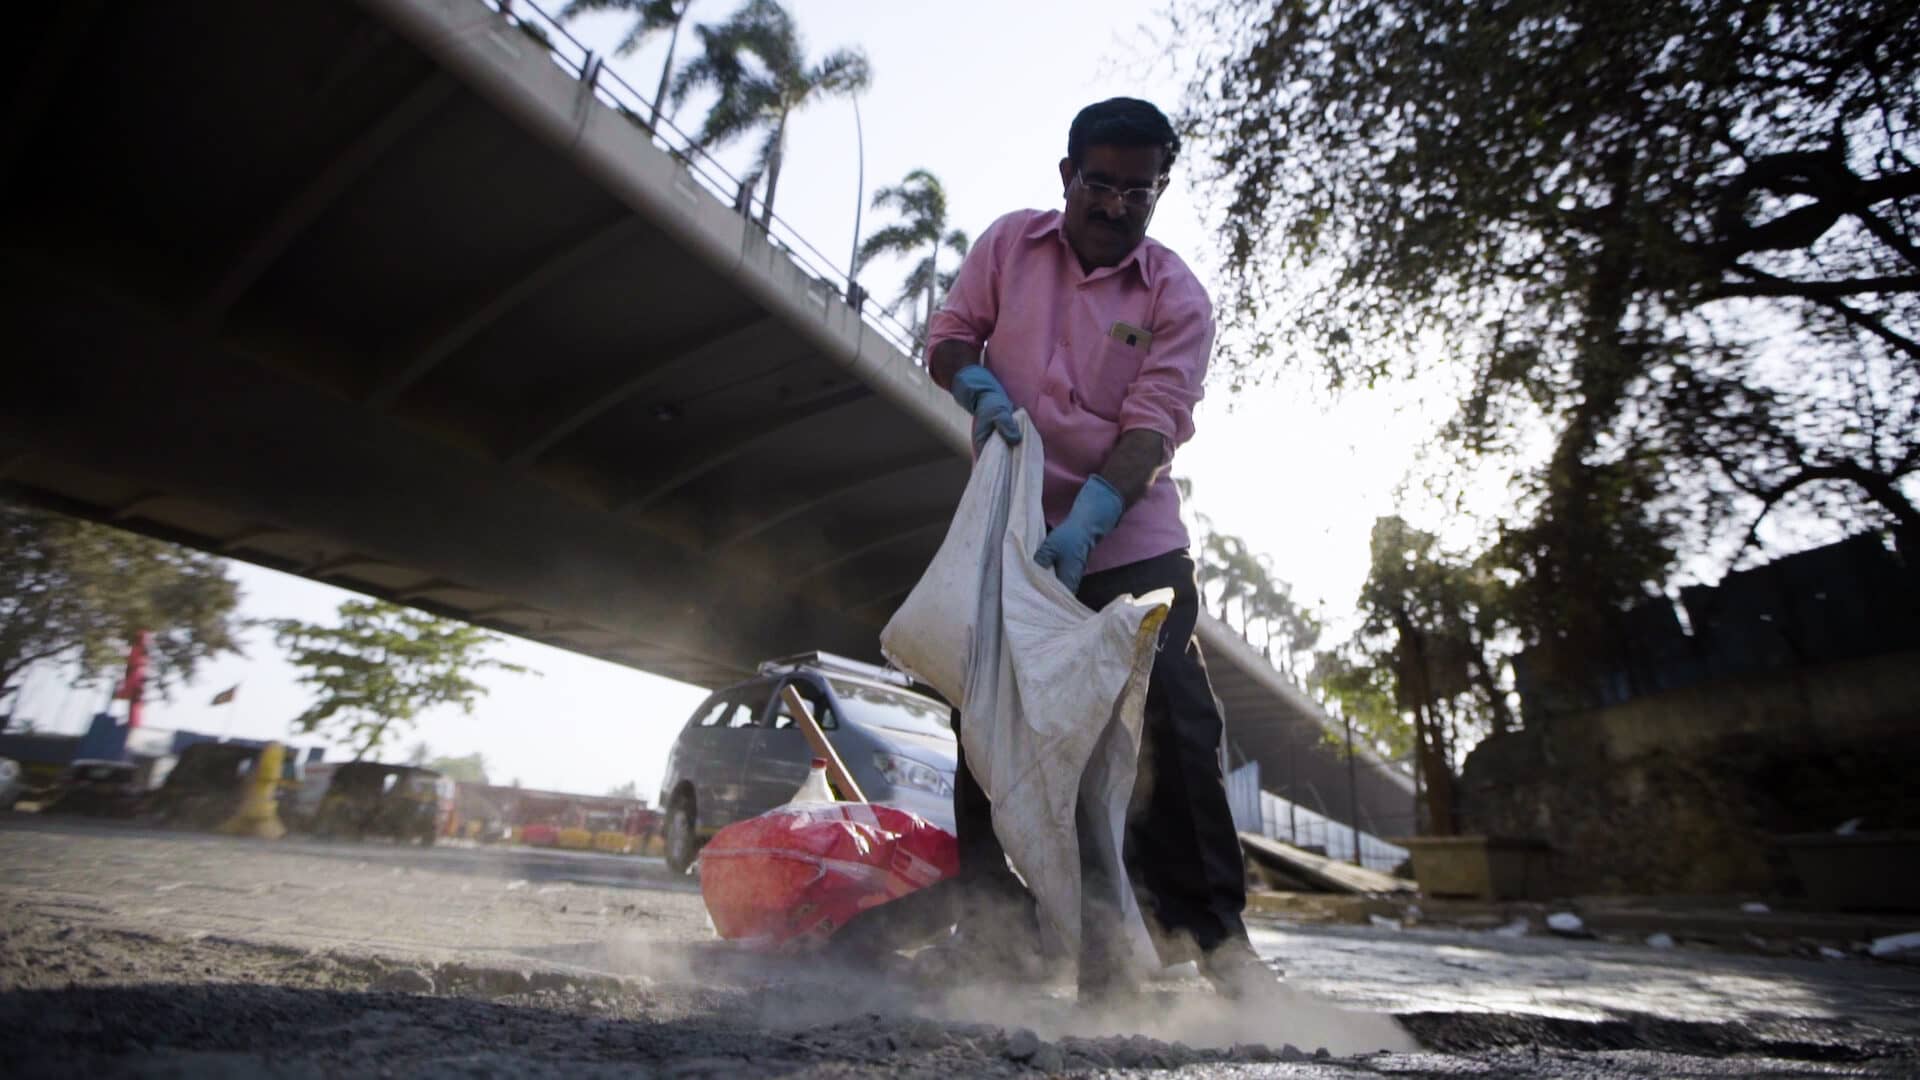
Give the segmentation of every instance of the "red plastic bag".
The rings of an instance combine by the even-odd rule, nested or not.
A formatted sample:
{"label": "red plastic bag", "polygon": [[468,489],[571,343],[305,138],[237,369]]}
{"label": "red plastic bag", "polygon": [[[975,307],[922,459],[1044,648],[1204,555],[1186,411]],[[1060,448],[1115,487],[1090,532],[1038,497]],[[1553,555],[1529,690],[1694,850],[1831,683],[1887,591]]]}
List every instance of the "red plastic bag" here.
{"label": "red plastic bag", "polygon": [[720,937],[760,948],[801,948],[820,943],[859,913],[957,874],[958,864],[956,837],[911,812],[888,806],[856,803],[812,803],[785,806],[723,828],[700,852],[700,875],[703,898]]}

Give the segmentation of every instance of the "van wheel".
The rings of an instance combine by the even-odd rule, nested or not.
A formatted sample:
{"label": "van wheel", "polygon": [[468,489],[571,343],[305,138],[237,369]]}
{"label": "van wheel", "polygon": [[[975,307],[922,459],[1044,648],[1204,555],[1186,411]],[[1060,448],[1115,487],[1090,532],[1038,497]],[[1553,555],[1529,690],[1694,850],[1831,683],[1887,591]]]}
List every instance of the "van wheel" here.
{"label": "van wheel", "polygon": [[697,844],[693,797],[690,792],[676,797],[668,812],[666,825],[665,858],[668,866],[674,873],[686,873],[696,857],[698,848]]}

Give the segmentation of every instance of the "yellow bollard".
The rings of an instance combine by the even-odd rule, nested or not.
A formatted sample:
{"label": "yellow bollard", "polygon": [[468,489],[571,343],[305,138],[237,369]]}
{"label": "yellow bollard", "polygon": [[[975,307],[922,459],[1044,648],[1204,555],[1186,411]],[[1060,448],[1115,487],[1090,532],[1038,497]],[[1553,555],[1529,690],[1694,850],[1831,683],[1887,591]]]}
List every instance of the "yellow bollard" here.
{"label": "yellow bollard", "polygon": [[248,790],[238,811],[219,828],[223,834],[250,836],[266,839],[280,839],[287,832],[279,818],[275,796],[283,766],[285,749],[279,742],[270,742],[262,750],[256,762],[256,769],[248,784]]}

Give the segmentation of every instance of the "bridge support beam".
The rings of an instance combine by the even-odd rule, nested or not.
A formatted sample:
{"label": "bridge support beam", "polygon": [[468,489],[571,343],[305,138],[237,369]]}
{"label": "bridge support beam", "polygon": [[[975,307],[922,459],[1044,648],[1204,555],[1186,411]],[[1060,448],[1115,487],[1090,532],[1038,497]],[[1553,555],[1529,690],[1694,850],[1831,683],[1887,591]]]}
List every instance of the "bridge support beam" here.
{"label": "bridge support beam", "polygon": [[616,513],[642,513],[675,491],[774,439],[818,418],[872,399],[874,392],[862,384],[855,384],[788,407],[783,412],[781,422],[761,427],[748,437],[719,440],[694,452],[677,465],[670,466],[666,478],[652,485],[638,495],[614,507]]}
{"label": "bridge support beam", "polygon": [[345,147],[262,227],[251,242],[231,261],[225,273],[193,309],[191,323],[204,329],[219,325],[227,313],[327,208],[388,151],[450,98],[458,84],[444,71],[435,73],[366,132]]}
{"label": "bridge support beam", "polygon": [[377,384],[367,395],[367,403],[377,410],[388,410],[401,396],[469,342],[546,287],[600,257],[641,231],[643,222],[631,215],[623,215],[619,220],[590,229],[584,235],[556,246],[463,313],[426,337],[425,343],[398,368]]}
{"label": "bridge support beam", "polygon": [[509,466],[528,467],[563,440],[610,409],[674,375],[755,344],[771,334],[775,327],[773,320],[763,315],[742,325],[734,319],[725,326],[703,330],[663,348],[655,361],[637,371],[624,371],[615,380],[588,392],[542,417],[518,442],[505,458]]}

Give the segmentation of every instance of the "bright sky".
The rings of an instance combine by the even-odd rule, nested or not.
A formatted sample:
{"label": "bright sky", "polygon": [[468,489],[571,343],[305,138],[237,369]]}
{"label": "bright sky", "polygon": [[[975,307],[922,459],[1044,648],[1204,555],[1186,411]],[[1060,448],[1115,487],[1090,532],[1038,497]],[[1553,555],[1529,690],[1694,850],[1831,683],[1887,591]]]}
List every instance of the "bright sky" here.
{"label": "bright sky", "polygon": [[[916,168],[928,168],[946,184],[953,223],[975,235],[1003,211],[1059,204],[1057,169],[1071,117],[1086,104],[1120,94],[1149,98],[1172,113],[1181,87],[1140,60],[1161,53],[1148,29],[1165,0],[973,0],[788,0],[812,56],[849,44],[864,48],[874,69],[874,84],[861,101],[867,194]],[[1302,601],[1321,604],[1336,621],[1349,615],[1366,570],[1368,533],[1375,516],[1394,511],[1396,487],[1449,407],[1443,386],[1410,386],[1326,403],[1302,375],[1229,396],[1221,385],[1200,408],[1197,438],[1180,453],[1174,471],[1193,480],[1198,510],[1266,555]],[[538,679],[489,673],[490,693],[470,716],[451,711],[427,717],[416,732],[438,754],[484,753],[494,781],[596,793],[631,779],[645,795],[656,791],[668,747],[703,691],[526,641],[512,640],[496,654],[545,673]],[[775,210],[821,250],[841,262],[851,248],[856,190],[855,124],[851,106],[836,99],[795,117]],[[149,708],[151,724],[256,737],[281,736],[308,701],[268,633],[255,631],[246,658],[228,657],[205,667],[192,686]],[[326,621],[348,593],[256,567],[237,565],[245,615]],[[1151,232],[1211,280],[1212,251],[1181,167],[1159,206]],[[16,712],[53,730],[79,730],[105,690],[70,690],[56,672],[40,672],[27,686]],[[652,93],[665,45],[664,39],[612,66],[635,88]],[[611,46],[624,25],[618,17],[599,17],[580,24],[575,34],[596,50]],[[695,0],[692,21],[717,21],[733,10],[733,0]],[[1445,527],[1447,519],[1415,505],[1408,516],[1429,527]],[[209,707],[211,695],[239,683],[235,705]],[[878,268],[864,279],[883,301],[892,297]],[[702,114],[697,100],[681,112],[681,126],[692,129]],[[744,157],[745,145],[720,156],[730,167]],[[683,33],[681,58],[698,46]],[[869,210],[863,231],[880,223]]]}

